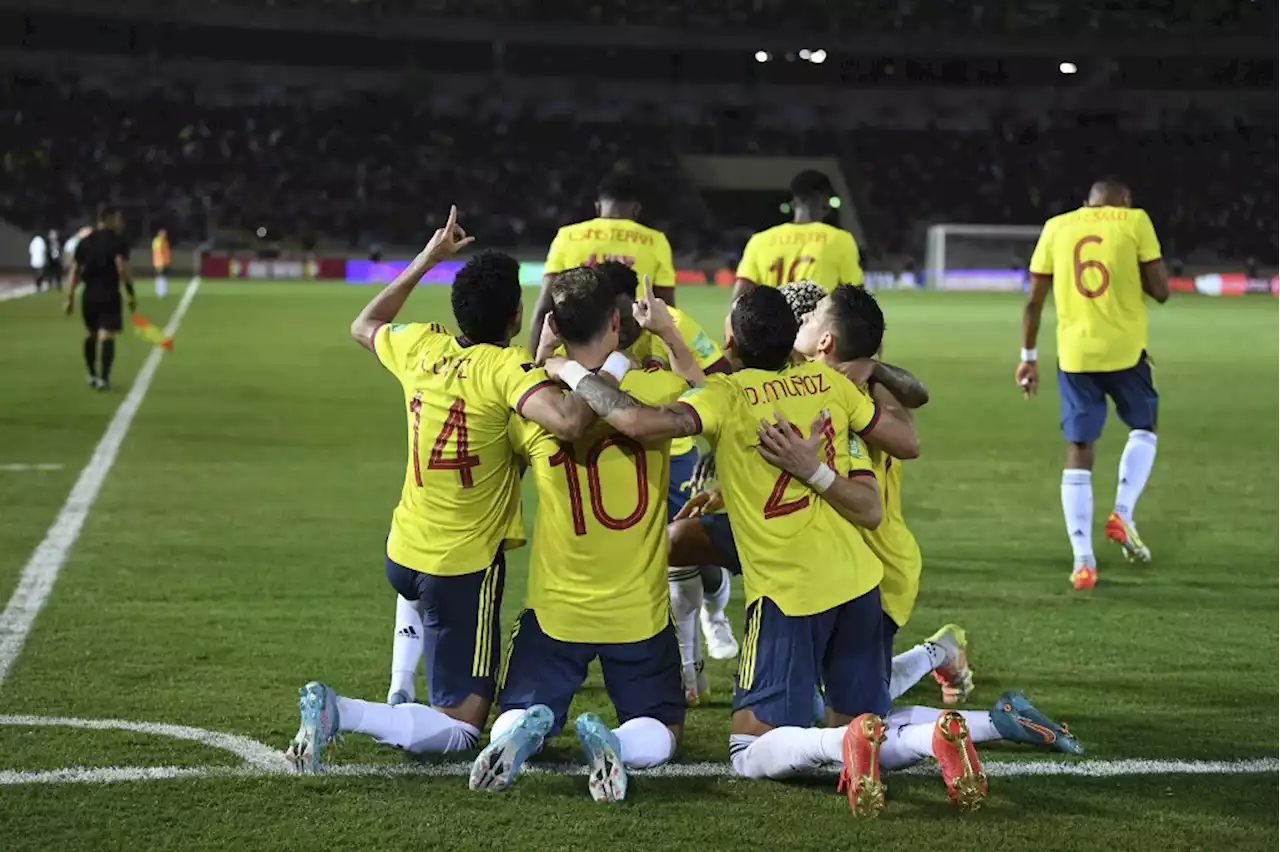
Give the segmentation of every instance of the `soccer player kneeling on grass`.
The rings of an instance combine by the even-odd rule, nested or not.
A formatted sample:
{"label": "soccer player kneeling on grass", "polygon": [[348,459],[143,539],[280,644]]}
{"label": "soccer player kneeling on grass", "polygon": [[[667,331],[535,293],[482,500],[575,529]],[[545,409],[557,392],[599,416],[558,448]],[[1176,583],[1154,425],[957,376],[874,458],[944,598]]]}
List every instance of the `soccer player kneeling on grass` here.
{"label": "soccer player kneeling on grass", "polygon": [[[660,766],[672,757],[682,730],[685,712],[677,638],[671,622],[666,583],[666,502],[671,439],[639,442],[602,421],[590,427],[578,441],[562,442],[536,425],[513,421],[513,443],[527,457],[539,498],[525,608],[514,627],[503,669],[498,700],[501,713],[492,726],[490,743],[476,759],[469,779],[472,790],[504,791],[543,742],[565,724],[572,697],[585,680],[590,661],[598,659],[620,725],[612,730],[593,712],[578,716],[574,728],[589,768],[588,790],[596,801],[619,801],[627,795],[627,768]],[[600,368],[616,376],[629,359],[617,352],[620,321],[614,293],[596,270],[583,267],[560,274],[548,287],[552,332],[565,343],[571,362],[556,372],[572,387]],[[623,374],[620,387],[645,402],[659,405],[675,401],[690,385],[669,371],[636,371]],[[678,341],[679,357],[693,357]]]}
{"label": "soccer player kneeling on grass", "polygon": [[408,428],[408,461],[405,479],[386,543],[385,575],[402,600],[413,603],[421,614],[431,688],[431,706],[412,703],[393,705],[345,698],[317,680],[302,687],[300,699],[301,725],[285,756],[300,771],[317,771],[322,749],[341,732],[361,733],[414,752],[450,752],[474,747],[491,708],[500,643],[499,618],[505,573],[504,550],[522,543],[522,531],[511,522],[519,514],[520,474],[508,433],[512,412],[535,420],[561,439],[574,440],[595,418],[588,406],[551,382],[522,349],[508,346],[523,320],[517,262],[508,256],[489,253],[473,258],[459,272],[451,293],[453,312],[463,336],[455,337],[434,323],[391,324],[426,271],[472,241],[457,224],[455,211],[410,266],[364,308],[350,331],[401,383]]}

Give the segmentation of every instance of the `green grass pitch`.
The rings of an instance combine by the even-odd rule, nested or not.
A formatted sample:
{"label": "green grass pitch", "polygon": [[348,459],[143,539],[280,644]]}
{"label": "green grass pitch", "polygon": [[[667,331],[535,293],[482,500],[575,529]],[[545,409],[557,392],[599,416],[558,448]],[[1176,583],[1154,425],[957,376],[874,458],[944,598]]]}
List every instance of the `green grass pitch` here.
{"label": "green grass pitch", "polygon": [[[1124,432],[1113,422],[1100,445],[1095,484],[1100,583],[1092,593],[1072,592],[1058,490],[1062,456],[1052,375],[1039,398],[1024,403],[1012,380],[1021,300],[1004,295],[893,293],[882,296],[888,320],[886,357],[917,372],[933,392],[919,419],[924,456],[904,470],[905,512],[926,556],[922,595],[901,647],[954,619],[968,628],[978,688],[969,706],[986,707],[1006,688],[1024,688],[1050,713],[1066,719],[1097,760],[1275,760],[1277,739],[1277,310],[1275,300],[1180,297],[1152,311],[1152,344],[1163,403],[1158,463],[1137,517],[1156,558],[1151,567],[1130,567],[1100,539]],[[64,568],[0,692],[0,714],[153,722],[227,732],[283,749],[296,727],[296,688],[320,677],[348,695],[379,699],[385,694],[394,600],[382,572],[382,544],[404,471],[405,425],[397,383],[347,337],[347,326],[373,289],[339,284],[205,282],[189,309]],[[268,849],[1075,850],[1276,849],[1277,773],[993,777],[989,809],[963,818],[949,810],[937,775],[891,776],[889,805],[878,822],[856,822],[831,782],[780,784],[694,774],[636,779],[626,804],[593,805],[581,777],[532,773],[505,796],[471,794],[459,777],[296,777],[235,774],[241,760],[221,748],[143,733],[0,722],[0,850]],[[82,385],[79,318],[62,318],[56,295],[0,303],[0,466],[47,463],[60,470],[0,470],[0,601],[9,599],[24,565],[49,528],[149,349],[131,334],[122,338],[114,392],[98,395]],[[725,763],[733,664],[713,663],[714,706],[690,712],[681,762]],[[99,783],[15,783],[66,767],[222,767],[224,775]],[[407,756],[353,735],[332,762],[418,768]],[[728,298],[724,290],[681,288],[678,302],[717,335]],[[406,318],[449,320],[445,288],[424,286],[409,302]],[[522,600],[527,551],[514,554],[504,609],[509,619]],[[983,750],[988,762],[1065,759],[997,745]],[[574,708],[608,710],[599,680],[591,681]],[[143,299],[143,313],[161,322],[179,300]],[[912,704],[940,703],[931,681],[903,698]],[[551,742],[548,760],[571,760],[571,739]],[[1052,322],[1047,318],[1042,348],[1051,355]]]}

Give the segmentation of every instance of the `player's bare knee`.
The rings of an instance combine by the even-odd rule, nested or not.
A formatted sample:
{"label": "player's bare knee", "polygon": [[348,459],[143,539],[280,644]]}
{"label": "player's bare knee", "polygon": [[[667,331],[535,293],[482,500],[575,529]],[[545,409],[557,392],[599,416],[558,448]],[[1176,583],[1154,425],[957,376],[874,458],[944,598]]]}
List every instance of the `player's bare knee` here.
{"label": "player's bare knee", "polygon": [[756,717],[752,709],[748,707],[738,710],[733,713],[731,724],[731,735],[760,736],[774,729],[774,726],[761,721]]}
{"label": "player's bare knee", "polygon": [[100,329],[98,332],[98,337],[99,341],[105,342],[114,338],[114,332],[104,329]]}
{"label": "player's bare knee", "polygon": [[1076,469],[1091,470],[1094,462],[1094,444],[1090,442],[1069,442],[1067,446],[1066,459],[1066,467],[1070,469]]}
{"label": "player's bare knee", "polygon": [[437,706],[433,708],[458,721],[464,722],[482,730],[489,715],[492,700],[479,695],[471,694],[460,704],[448,707]]}

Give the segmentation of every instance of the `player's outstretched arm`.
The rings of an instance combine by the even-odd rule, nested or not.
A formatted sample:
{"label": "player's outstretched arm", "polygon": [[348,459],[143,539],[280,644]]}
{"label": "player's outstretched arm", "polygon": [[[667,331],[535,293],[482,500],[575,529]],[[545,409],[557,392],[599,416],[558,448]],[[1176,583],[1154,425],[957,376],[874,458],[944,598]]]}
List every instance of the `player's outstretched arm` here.
{"label": "player's outstretched arm", "polygon": [[697,435],[700,431],[699,419],[690,406],[678,403],[657,407],[647,406],[595,374],[573,375],[572,366],[582,367],[570,361],[561,377],[574,389],[574,395],[584,400],[594,412],[628,437],[645,443]]}
{"label": "player's outstretched arm", "polygon": [[474,241],[474,237],[468,236],[458,223],[456,206],[451,206],[448,219],[444,227],[436,231],[429,242],[408,267],[397,276],[393,282],[372,298],[352,323],[350,333],[357,343],[372,351],[373,347],[372,337],[379,327],[395,320],[413,290],[425,273],[442,260],[446,259]]}
{"label": "player's outstretched arm", "polygon": [[1163,304],[1169,299],[1170,289],[1167,269],[1163,259],[1156,259],[1139,265],[1143,291],[1158,303]]}
{"label": "player's outstretched arm", "polygon": [[540,292],[535,302],[531,317],[529,346],[528,351],[535,354],[539,352],[546,318],[550,311],[550,298],[549,291],[550,285],[556,278],[557,274],[544,274],[541,285]]}
{"label": "player's outstretched arm", "polygon": [[916,377],[905,369],[870,358],[861,358],[838,364],[833,368],[857,385],[873,383],[885,386],[897,401],[906,409],[914,409],[922,407],[929,402],[928,388]]}
{"label": "player's outstretched arm", "polygon": [[825,413],[811,425],[809,438],[805,438],[780,414],[775,424],[762,420],[757,429],[758,452],[770,464],[808,484],[845,519],[856,526],[873,530],[879,526],[882,516],[882,506],[874,475],[847,478],[839,476],[834,470],[818,458],[827,415]]}
{"label": "player's outstretched arm", "polygon": [[576,441],[597,418],[595,413],[585,401],[574,394],[566,393],[556,386],[548,386],[529,397],[520,408],[520,415],[544,428],[558,439],[565,441]]}
{"label": "player's outstretched arm", "polygon": [[643,279],[643,297],[633,304],[633,316],[641,327],[659,336],[670,352],[672,372],[679,376],[692,386],[699,387],[706,384],[706,375],[676,326],[664,300],[656,296],[655,291],[647,274]]}

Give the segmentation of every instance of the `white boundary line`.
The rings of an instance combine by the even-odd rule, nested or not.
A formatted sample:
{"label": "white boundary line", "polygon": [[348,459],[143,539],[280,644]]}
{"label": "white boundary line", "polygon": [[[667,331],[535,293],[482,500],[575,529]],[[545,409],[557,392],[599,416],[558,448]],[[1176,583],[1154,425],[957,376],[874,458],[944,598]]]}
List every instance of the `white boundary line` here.
{"label": "white boundary line", "polygon": [[[0,617],[0,687],[20,653],[36,617],[46,601],[106,477],[112,467],[131,424],[147,392],[165,350],[157,347],[152,349],[134,381],[132,387],[120,405],[52,525],[23,568],[17,587]],[[167,337],[175,331],[198,289],[197,282],[191,282],[164,330]]]}
{"label": "white boundary line", "polygon": [[29,284],[22,284],[12,287],[0,289],[0,302],[12,300],[29,296],[37,293],[36,285],[28,283]]}
{"label": "white boundary line", "polygon": [[[0,785],[79,783],[108,783],[130,781],[291,775],[281,751],[247,737],[186,726],[118,720],[89,720],[77,718],[0,715],[0,725],[69,727],[96,730],[122,730],[173,737],[228,751],[245,761],[240,766],[155,766],[73,767],[42,771],[0,770]],[[983,766],[988,776],[1005,778],[1055,775],[1093,778],[1178,774],[1213,775],[1274,774],[1280,771],[1280,759],[1263,758],[1250,760],[1212,761],[1136,759],[1067,761],[1047,759],[1035,761],[989,761]],[[465,761],[368,764],[338,764],[325,767],[325,775],[336,777],[404,777],[467,778],[472,765]],[[714,762],[670,763],[656,769],[632,771],[635,776],[665,778],[735,778],[731,764]],[[585,775],[583,764],[531,764],[526,771],[532,774]],[[937,769],[927,762],[891,774],[934,775]]]}

